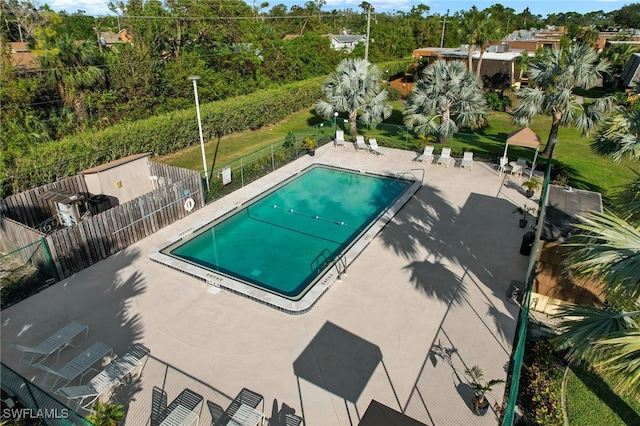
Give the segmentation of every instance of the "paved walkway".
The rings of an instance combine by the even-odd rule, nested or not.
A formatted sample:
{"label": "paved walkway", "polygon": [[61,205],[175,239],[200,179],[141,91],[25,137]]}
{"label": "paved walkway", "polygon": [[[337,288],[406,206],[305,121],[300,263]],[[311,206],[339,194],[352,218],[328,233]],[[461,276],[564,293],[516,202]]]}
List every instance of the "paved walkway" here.
{"label": "paved walkway", "polygon": [[[307,426],[357,425],[372,398],[424,423],[438,425],[497,425],[497,417],[491,410],[485,417],[476,417],[469,408],[472,392],[464,377],[465,366],[480,365],[488,379],[506,377],[519,308],[506,300],[510,285],[523,282],[528,257],[518,254],[524,230],[518,227],[514,206],[534,202],[523,197],[519,179],[497,175],[494,166],[476,161],[472,171],[413,162],[414,153],[385,149],[387,155],[378,157],[346,147],[324,146],[312,157],[307,156],[216,202],[107,259],[2,312],[2,362],[38,383],[42,373],[18,363],[19,353],[10,347],[11,343],[34,344],[73,319],[90,325],[88,345],[100,339],[122,355],[134,341],[150,347],[152,356],[139,382],[118,389],[114,396],[128,407],[126,425],[145,425],[150,418],[152,388],[164,389],[170,402],[186,386],[225,409],[244,386],[265,396],[262,408],[270,425],[275,425],[278,412],[291,411],[303,417]],[[424,170],[424,185],[349,267],[347,275],[333,285],[309,312],[299,316],[288,315],[228,292],[219,291],[205,283],[148,260],[147,253],[203,218],[241,202],[265,189],[272,182],[314,161],[359,169],[397,173],[413,169],[418,177]],[[489,400],[502,402],[504,388],[499,385]],[[201,414],[200,425],[211,424],[206,404]],[[62,355],[72,357],[76,350],[66,350]]]}

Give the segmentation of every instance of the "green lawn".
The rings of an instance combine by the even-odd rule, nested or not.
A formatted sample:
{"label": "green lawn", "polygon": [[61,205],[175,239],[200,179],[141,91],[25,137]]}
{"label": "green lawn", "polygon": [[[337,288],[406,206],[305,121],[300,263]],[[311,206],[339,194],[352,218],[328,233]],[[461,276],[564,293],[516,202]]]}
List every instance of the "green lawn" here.
{"label": "green lawn", "polygon": [[[561,165],[567,172],[570,177],[569,184],[574,187],[601,192],[606,199],[618,192],[637,176],[634,171],[640,171],[640,163],[626,159],[618,164],[608,158],[597,156],[591,152],[588,138],[583,138],[577,130],[570,128],[561,128],[554,154],[554,165]],[[299,141],[303,136],[312,135],[317,131],[312,126],[323,122],[311,107],[292,115],[285,121],[261,130],[231,135],[223,137],[218,145],[217,141],[206,142],[206,153],[209,167],[223,165],[271,144],[282,141],[289,131],[296,133]],[[471,134],[459,134],[450,142],[454,155],[459,154],[466,150],[474,150],[474,158],[496,162],[502,154],[507,135],[520,128],[511,124],[509,115],[505,113],[492,112],[489,117],[489,126]],[[402,123],[402,101],[392,102],[394,110],[391,117],[376,128],[359,127],[359,132],[368,137],[376,137],[380,145],[411,149],[417,152],[421,149],[420,142],[413,134],[407,132]],[[158,160],[168,164],[195,170],[202,170],[202,158],[200,146],[198,145],[164,157]],[[544,145],[548,136],[550,125],[550,117],[538,117],[530,126],[540,137]],[[532,161],[534,150],[515,146],[509,148],[508,156],[512,159],[523,157]],[[332,133],[332,123],[328,122],[326,126],[319,128],[323,133]],[[346,128],[342,116],[337,121],[339,128]],[[546,163],[546,159],[540,159],[541,168]],[[441,148],[436,145],[436,153]]]}
{"label": "green lawn", "polygon": [[640,425],[640,403],[637,399],[627,396],[620,396],[614,393],[610,388],[599,376],[580,367],[573,367],[567,383],[567,409],[570,426],[577,426],[605,425],[609,426]]}

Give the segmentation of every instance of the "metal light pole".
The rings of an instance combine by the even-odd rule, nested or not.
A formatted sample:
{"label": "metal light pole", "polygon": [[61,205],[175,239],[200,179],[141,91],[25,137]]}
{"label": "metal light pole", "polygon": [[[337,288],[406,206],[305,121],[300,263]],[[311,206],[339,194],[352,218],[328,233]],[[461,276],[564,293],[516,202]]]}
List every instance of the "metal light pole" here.
{"label": "metal light pole", "polygon": [[337,133],[337,118],[339,114],[337,111],[335,112],[334,113],[334,138]]}
{"label": "metal light pole", "polygon": [[543,183],[542,193],[540,198],[539,205],[539,211],[541,211],[546,201],[547,194],[551,176],[552,163],[552,159],[555,147],[557,143],[557,139],[553,139],[549,142],[551,146],[549,153],[545,176]]}
{"label": "metal light pole", "polygon": [[188,79],[192,80],[193,84],[195,100],[197,113],[197,117],[199,129],[199,134],[201,146],[203,163],[205,177],[207,190],[208,192],[210,189],[207,165],[203,136],[201,120],[197,87],[197,80],[201,77],[197,76],[189,76]]}
{"label": "metal light pole", "polygon": [[364,57],[365,61],[368,61],[369,41],[370,35],[370,31],[371,11],[371,5],[367,3],[367,32],[366,36],[365,53]]}

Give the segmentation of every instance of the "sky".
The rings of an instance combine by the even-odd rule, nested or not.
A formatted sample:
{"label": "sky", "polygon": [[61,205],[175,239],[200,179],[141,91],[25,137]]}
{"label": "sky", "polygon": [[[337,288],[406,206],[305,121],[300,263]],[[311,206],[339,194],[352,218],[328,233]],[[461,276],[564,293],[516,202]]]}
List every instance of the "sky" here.
{"label": "sky", "polygon": [[[596,0],[586,1],[568,0],[504,1],[494,0],[490,1],[442,0],[369,0],[370,4],[380,13],[393,13],[399,11],[408,12],[413,6],[424,4],[430,7],[430,14],[436,14],[445,15],[449,9],[451,14],[457,11],[468,10],[474,5],[481,10],[498,3],[511,8],[520,13],[528,6],[531,13],[545,17],[549,14],[565,12],[577,12],[581,14],[600,10],[607,12],[619,9],[625,5],[632,3],[636,0]],[[88,15],[100,16],[112,14],[107,7],[109,0],[41,0],[41,4],[48,4],[53,10],[58,11],[64,10],[70,14],[82,9]],[[358,11],[362,0],[327,0],[323,10],[342,9],[350,8]],[[293,5],[303,5],[307,0],[269,0],[270,7],[279,4],[283,4],[289,7]],[[256,0],[255,4],[259,5],[266,0]],[[245,0],[250,5],[254,5],[253,1]]]}

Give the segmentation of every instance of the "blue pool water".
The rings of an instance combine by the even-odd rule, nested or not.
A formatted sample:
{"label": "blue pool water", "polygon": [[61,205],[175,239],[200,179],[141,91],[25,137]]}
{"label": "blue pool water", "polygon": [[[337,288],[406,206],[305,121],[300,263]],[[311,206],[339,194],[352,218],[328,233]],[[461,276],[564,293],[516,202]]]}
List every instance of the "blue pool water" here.
{"label": "blue pool water", "polygon": [[320,274],[364,232],[391,205],[410,187],[411,181],[342,170],[324,166],[315,166],[252,202],[230,216],[206,226],[192,237],[162,250],[166,254],[276,294],[295,300],[303,296]]}

